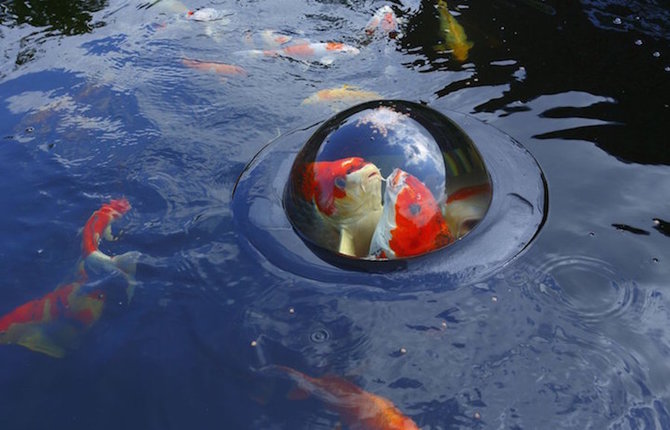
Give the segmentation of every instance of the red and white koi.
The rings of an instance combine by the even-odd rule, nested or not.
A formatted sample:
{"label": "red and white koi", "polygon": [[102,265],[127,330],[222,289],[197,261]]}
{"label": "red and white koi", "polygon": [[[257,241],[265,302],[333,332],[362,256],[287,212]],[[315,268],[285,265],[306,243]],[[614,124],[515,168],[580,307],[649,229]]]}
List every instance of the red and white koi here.
{"label": "red and white koi", "polygon": [[84,285],[87,279],[83,271],[78,281],[62,286],[40,298],[24,303],[10,312],[0,317],[0,344],[17,344],[38,352],[59,358],[65,356],[66,348],[76,343],[77,336],[91,327],[101,316],[106,296],[102,291],[89,290],[85,292]]}
{"label": "red and white koi", "polygon": [[186,13],[187,19],[196,21],[205,22],[217,21],[222,20],[228,16],[232,15],[232,12],[228,11],[211,8],[203,8],[194,11],[190,10]]}
{"label": "red and white koi", "polygon": [[393,38],[397,37],[399,33],[398,28],[398,19],[395,13],[391,7],[386,4],[376,11],[365,27],[365,32],[370,36],[374,35],[379,30],[382,34]]}
{"label": "red and white koi", "polygon": [[345,255],[360,257],[367,256],[372,235],[382,213],[381,196],[381,183],[382,179],[379,169],[373,164],[359,157],[350,157],[333,161],[322,161],[310,163],[305,166],[298,191],[305,202],[312,204],[316,212],[326,224],[339,233],[339,243],[337,251]]}
{"label": "red and white koi", "polygon": [[120,218],[131,209],[130,203],[124,198],[120,199],[110,200],[110,202],[102,205],[98,210],[94,212],[85,224],[82,235],[82,258],[85,263],[96,267],[100,267],[110,270],[119,270],[130,280],[134,276],[136,267],[136,261],[138,253],[133,251],[117,256],[110,256],[99,250],[99,243],[102,238],[111,241],[117,240],[112,234],[111,224]]}
{"label": "red and white koi", "polygon": [[289,367],[281,366],[269,366],[261,370],[265,372],[276,372],[285,374],[296,384],[296,388],[288,396],[292,398],[299,398],[312,395],[320,400],[331,410],[339,414],[340,418],[352,429],[367,430],[419,430],[418,425],[410,418],[405,415],[388,399],[364,390],[347,380],[337,376],[312,377]]}
{"label": "red and white koi", "polygon": [[264,50],[254,50],[242,51],[240,52],[251,56],[280,57],[284,57],[302,61],[315,61],[327,65],[331,64],[336,57],[344,57],[356,55],[360,53],[359,49],[353,46],[338,42],[321,42],[317,43],[307,42],[302,42],[281,47],[276,49]]}
{"label": "red and white koi", "polygon": [[392,259],[416,256],[441,248],[453,241],[449,228],[443,217],[439,206],[431,191],[416,177],[396,167],[387,179],[384,200],[383,213],[377,225],[372,238],[369,251],[370,257],[380,259]]}

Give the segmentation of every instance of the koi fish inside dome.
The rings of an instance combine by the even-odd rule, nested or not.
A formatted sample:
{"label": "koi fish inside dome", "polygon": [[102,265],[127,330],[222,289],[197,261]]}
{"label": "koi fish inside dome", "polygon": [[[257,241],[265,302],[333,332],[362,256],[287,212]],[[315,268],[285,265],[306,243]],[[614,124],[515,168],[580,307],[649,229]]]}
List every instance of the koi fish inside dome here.
{"label": "koi fish inside dome", "polygon": [[[284,206],[289,220],[294,229],[308,245],[346,257],[370,260],[398,259],[414,257],[445,247],[469,232],[486,213],[491,194],[490,179],[481,157],[470,138],[453,122],[437,111],[416,103],[391,100],[377,100],[355,106],[340,113],[323,123],[313,134],[295,158],[284,195]],[[416,231],[410,232],[406,229],[393,235],[397,217],[412,215],[411,208],[426,209],[417,219],[429,218],[430,228],[412,224]],[[474,184],[486,184],[477,199],[448,199],[451,194],[458,196],[459,190],[471,188]],[[391,208],[399,203],[410,205],[404,209]],[[467,211],[470,202],[476,203],[477,207]],[[457,210],[450,210],[449,204],[458,204]],[[468,225],[451,232],[450,227]]]}

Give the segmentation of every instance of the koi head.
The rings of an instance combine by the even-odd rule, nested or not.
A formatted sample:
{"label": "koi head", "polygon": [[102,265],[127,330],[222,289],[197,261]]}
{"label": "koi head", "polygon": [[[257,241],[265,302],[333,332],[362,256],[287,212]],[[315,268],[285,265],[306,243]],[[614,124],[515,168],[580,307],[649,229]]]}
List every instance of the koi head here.
{"label": "koi head", "polygon": [[416,177],[396,167],[388,178],[384,199],[384,211],[372,239],[370,250],[370,255],[382,258],[410,257],[426,253],[445,246],[453,240],[449,228],[442,215],[439,205],[429,189]]}
{"label": "koi head", "polygon": [[369,35],[373,35],[378,27],[382,33],[390,36],[391,37],[395,37],[398,32],[398,20],[393,10],[390,6],[386,5],[379,8],[368,22],[365,28],[366,33]]}
{"label": "koi head", "polygon": [[382,178],[379,170],[374,164],[366,161],[359,157],[350,157],[333,161],[322,161],[310,163],[306,166],[300,191],[304,200],[313,202],[320,213],[337,224],[343,225],[352,222],[364,216],[371,210],[381,210],[381,182]]}
{"label": "koi head", "polygon": [[110,201],[108,205],[110,208],[119,213],[119,217],[123,215],[131,209],[131,206],[127,199],[123,198],[119,199],[115,199]]}
{"label": "koi head", "polygon": [[449,195],[444,210],[444,217],[450,230],[456,238],[462,237],[474,228],[484,216],[488,208],[491,197],[491,187],[489,183],[465,187]]}

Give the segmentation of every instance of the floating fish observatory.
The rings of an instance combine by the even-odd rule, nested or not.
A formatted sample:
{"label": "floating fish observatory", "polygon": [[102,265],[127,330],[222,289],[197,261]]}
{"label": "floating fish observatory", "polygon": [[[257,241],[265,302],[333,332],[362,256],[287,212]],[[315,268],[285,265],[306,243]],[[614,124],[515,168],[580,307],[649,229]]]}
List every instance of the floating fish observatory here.
{"label": "floating fish observatory", "polygon": [[519,254],[531,241],[543,223],[546,211],[546,188],[542,173],[533,157],[511,137],[466,115],[406,101],[380,100],[354,106],[317,125],[287,133],[268,144],[250,163],[240,177],[233,193],[235,219],[242,241],[280,269],[305,277],[324,281],[393,286],[411,285],[413,277],[439,276],[441,281],[473,282],[487,275]]}

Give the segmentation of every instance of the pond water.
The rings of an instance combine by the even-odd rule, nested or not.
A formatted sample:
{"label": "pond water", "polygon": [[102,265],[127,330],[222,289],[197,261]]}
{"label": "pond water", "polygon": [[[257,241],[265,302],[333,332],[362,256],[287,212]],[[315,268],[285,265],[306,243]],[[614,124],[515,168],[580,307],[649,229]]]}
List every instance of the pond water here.
{"label": "pond water", "polygon": [[[126,294],[127,279],[112,272],[90,270],[83,290],[103,296],[104,310],[90,326],[70,334],[58,321],[23,332],[24,344],[43,344],[39,335],[63,334],[64,357],[57,358],[14,344],[0,345],[0,428],[305,429],[361,428],[319,394],[301,401],[286,398],[293,382],[281,365],[315,377],[334,375],[391,402],[422,429],[492,428],[670,428],[670,152],[667,135],[670,112],[670,5],[666,0],[624,1],[493,0],[448,2],[451,20],[440,14],[436,1],[274,1],[156,2],[16,0],[0,3],[0,145],[1,259],[0,316],[76,280],[84,223],[104,202],[125,196],[133,207],[113,227],[118,240],[99,245],[109,255],[139,251],[133,298]],[[536,158],[547,182],[546,221],[524,252],[481,279],[427,276],[419,271],[399,274],[405,281],[367,282],[364,275],[335,277],[320,280],[276,265],[243,235],[232,208],[234,187],[248,162],[274,138],[323,122],[338,111],[376,95],[389,99],[402,99],[465,114],[516,139]],[[271,35],[299,40],[342,42],[357,49],[329,59],[262,55]],[[397,38],[365,34],[367,21],[385,4],[400,18]],[[207,7],[225,11],[221,20],[205,22],[188,19],[186,11]],[[318,90],[360,89],[353,99],[319,100]],[[459,40],[440,37],[446,25]]]}

